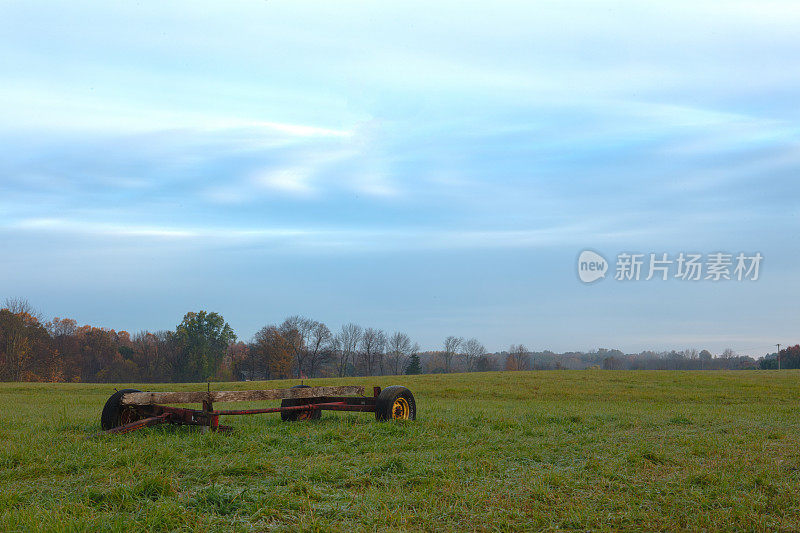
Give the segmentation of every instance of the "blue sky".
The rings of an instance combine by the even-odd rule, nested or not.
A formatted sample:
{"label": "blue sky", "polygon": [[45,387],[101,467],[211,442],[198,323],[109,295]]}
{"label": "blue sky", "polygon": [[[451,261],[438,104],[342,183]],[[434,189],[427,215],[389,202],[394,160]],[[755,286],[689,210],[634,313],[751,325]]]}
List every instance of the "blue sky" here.
{"label": "blue sky", "polygon": [[[140,2],[134,3],[6,1],[0,11],[0,296],[25,296],[45,314],[129,331],[171,329],[189,309],[220,311],[245,341],[262,325],[303,313],[336,327],[347,322],[407,332],[425,348],[438,348],[446,335],[476,336],[492,351],[520,341],[532,349],[573,350],[618,346],[622,350],[704,348],[762,355],[775,343],[798,343],[798,201],[800,197],[800,9],[795,2],[332,2]],[[612,261],[618,252],[762,252],[761,278],[754,282],[578,282],[575,261],[585,248],[599,251]]]}

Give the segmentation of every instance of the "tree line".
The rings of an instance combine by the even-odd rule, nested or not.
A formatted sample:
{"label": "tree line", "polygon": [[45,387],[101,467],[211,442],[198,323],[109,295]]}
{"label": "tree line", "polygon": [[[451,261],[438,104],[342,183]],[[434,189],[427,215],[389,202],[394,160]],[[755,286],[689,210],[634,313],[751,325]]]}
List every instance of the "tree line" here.
{"label": "tree line", "polygon": [[350,323],[333,332],[324,323],[302,316],[291,316],[279,324],[268,325],[260,329],[249,342],[239,341],[233,330],[219,313],[203,311],[187,313],[174,330],[154,332],[144,331],[132,335],[125,331],[78,325],[74,319],[59,318],[44,322],[25,300],[9,300],[0,311],[0,381],[128,382],[183,382],[253,380],[316,377],[421,373],[424,369],[418,354],[419,346],[404,332],[387,333],[381,330]]}
{"label": "tree line", "polygon": [[[154,332],[144,331],[132,335],[127,332],[78,324],[74,319],[56,318],[45,322],[25,300],[8,300],[0,312],[0,381],[101,382],[184,382],[223,381],[462,372],[501,370],[597,369],[744,369],[777,367],[777,354],[769,354],[757,360],[727,350],[717,357],[706,350],[692,350],[627,354],[617,350],[600,349],[589,352],[532,352],[521,344],[513,345],[506,351],[491,353],[476,338],[446,337],[440,350],[423,351],[408,335],[349,323],[333,332],[322,322],[298,315],[288,317],[282,323],[264,326],[247,342],[239,340],[231,327],[220,314],[206,311],[188,312],[174,330]],[[781,368],[800,368],[800,346],[793,346],[780,351]]]}

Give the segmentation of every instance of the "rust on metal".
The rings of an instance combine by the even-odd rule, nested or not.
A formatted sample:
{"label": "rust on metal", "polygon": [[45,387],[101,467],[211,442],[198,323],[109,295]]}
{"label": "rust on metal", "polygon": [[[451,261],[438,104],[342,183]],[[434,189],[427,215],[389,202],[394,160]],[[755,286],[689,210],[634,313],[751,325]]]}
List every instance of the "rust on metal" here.
{"label": "rust on metal", "polygon": [[318,409],[320,404],[304,404],[304,405],[280,407],[256,409],[236,410],[218,410],[213,412],[214,415],[236,415],[257,414],[272,413],[288,411],[297,411]]}
{"label": "rust on metal", "polygon": [[[126,393],[122,398],[123,409],[120,426],[107,431],[104,433],[125,433],[162,423],[197,426],[203,431],[227,431],[233,428],[219,424],[219,417],[226,415],[239,415],[298,411],[306,415],[318,410],[375,412],[381,387],[373,387],[373,396],[364,396],[365,386],[324,386],[318,387],[260,390],[183,392],[148,392]],[[214,410],[214,402],[283,400],[286,399],[301,400],[298,405],[292,405],[254,409],[242,409]],[[172,406],[163,404],[188,404],[201,403],[201,409]]]}
{"label": "rust on metal", "polygon": [[167,422],[172,415],[169,413],[165,413],[160,415],[142,419],[110,429],[105,432],[110,434],[115,433],[126,433],[147,427]]}

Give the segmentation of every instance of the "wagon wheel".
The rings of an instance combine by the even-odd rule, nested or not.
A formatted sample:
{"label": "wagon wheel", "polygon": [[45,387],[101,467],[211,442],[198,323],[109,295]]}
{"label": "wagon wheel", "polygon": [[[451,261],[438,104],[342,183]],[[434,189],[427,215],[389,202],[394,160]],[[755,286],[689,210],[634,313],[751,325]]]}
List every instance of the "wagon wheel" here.
{"label": "wagon wheel", "polygon": [[107,401],[103,409],[101,417],[101,428],[105,431],[139,420],[142,418],[133,406],[126,406],[121,404],[122,396],[127,393],[142,392],[135,389],[124,389],[114,393]]}
{"label": "wagon wheel", "polygon": [[[321,409],[314,409],[312,410],[301,410],[285,411],[281,412],[281,419],[284,421],[291,421],[314,420],[320,419],[321,415]],[[283,399],[281,402],[281,407],[291,407],[310,403],[305,399]],[[291,387],[292,389],[299,388],[309,388],[309,385],[298,385]]]}
{"label": "wagon wheel", "polygon": [[377,420],[415,420],[416,416],[416,406],[414,397],[410,390],[402,386],[390,386],[382,390],[377,398],[375,415]]}

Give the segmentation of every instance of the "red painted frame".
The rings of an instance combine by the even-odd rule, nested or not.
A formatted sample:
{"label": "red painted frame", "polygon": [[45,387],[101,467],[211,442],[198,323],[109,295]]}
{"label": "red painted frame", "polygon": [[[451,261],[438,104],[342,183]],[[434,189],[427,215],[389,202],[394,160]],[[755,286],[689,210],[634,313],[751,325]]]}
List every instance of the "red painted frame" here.
{"label": "red painted frame", "polygon": [[229,410],[214,410],[212,402],[207,400],[203,402],[203,406],[201,410],[155,404],[129,406],[137,412],[140,418],[130,423],[119,426],[106,431],[105,433],[126,433],[147,427],[165,423],[199,426],[204,430],[223,431],[233,429],[228,426],[219,425],[219,416],[244,415],[319,410],[369,412],[376,412],[377,399],[381,391],[381,387],[373,387],[373,396],[327,396],[303,398],[304,405],[255,409]]}

